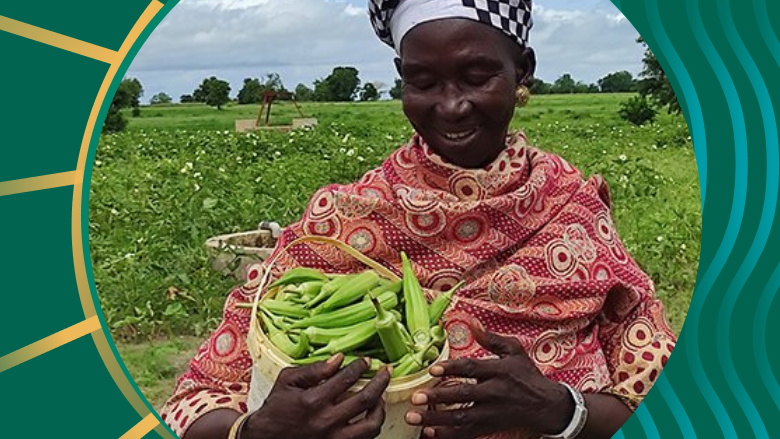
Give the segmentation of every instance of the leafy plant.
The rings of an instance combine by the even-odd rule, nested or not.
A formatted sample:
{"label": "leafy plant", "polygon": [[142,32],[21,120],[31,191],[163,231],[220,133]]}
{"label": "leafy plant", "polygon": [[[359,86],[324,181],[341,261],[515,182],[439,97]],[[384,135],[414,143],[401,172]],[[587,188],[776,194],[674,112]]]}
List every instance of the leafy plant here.
{"label": "leafy plant", "polygon": [[619,113],[623,119],[639,126],[649,122],[652,123],[655,119],[657,115],[657,111],[645,97],[638,96],[630,99],[622,104]]}

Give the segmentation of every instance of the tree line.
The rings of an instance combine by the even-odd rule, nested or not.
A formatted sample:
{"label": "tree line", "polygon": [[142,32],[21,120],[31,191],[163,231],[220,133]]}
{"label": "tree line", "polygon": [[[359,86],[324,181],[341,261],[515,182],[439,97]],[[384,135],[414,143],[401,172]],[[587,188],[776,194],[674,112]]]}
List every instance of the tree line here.
{"label": "tree line", "polygon": [[[379,81],[362,83],[357,68],[348,66],[338,66],[328,76],[315,80],[311,87],[300,82],[291,93],[286,89],[278,73],[267,73],[264,78],[245,78],[235,100],[230,98],[231,87],[228,81],[213,76],[204,79],[192,93],[179,96],[180,103],[203,103],[219,109],[232,101],[240,105],[261,103],[265,92],[280,92],[280,100],[293,98],[299,101],[343,102],[356,101],[377,101],[385,91],[391,99],[401,99],[403,82],[397,78],[389,89],[385,90],[386,84]],[[656,57],[641,37],[636,41],[645,47],[644,68],[637,79],[629,71],[620,71],[607,74],[595,83],[587,83],[574,79],[570,73],[565,73],[552,83],[548,83],[538,78],[533,78],[529,87],[531,94],[560,94],[638,92],[638,96],[630,99],[622,107],[620,113],[626,120],[639,124],[654,120],[658,108],[666,107],[668,112],[681,113],[681,107],[668,79]],[[140,99],[143,94],[143,87],[137,78],[125,78],[119,85],[108,111],[103,129],[103,133],[121,131],[127,123],[119,110],[130,107],[133,118],[140,114]],[[172,97],[161,91],[150,98],[150,105],[167,104],[172,102]]]}

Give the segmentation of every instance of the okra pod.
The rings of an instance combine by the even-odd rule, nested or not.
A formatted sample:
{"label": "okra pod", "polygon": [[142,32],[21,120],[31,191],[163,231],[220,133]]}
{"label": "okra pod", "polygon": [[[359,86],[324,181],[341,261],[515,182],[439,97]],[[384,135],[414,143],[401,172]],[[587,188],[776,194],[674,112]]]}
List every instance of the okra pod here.
{"label": "okra pod", "polygon": [[272,314],[296,318],[304,318],[309,316],[309,311],[297,305],[272,299],[267,299],[259,302],[259,307],[266,310]]}
{"label": "okra pod", "polygon": [[[316,315],[310,317],[304,318],[290,326],[292,328],[304,328],[310,326],[315,326],[323,328],[331,328],[347,326],[366,321],[372,319],[376,314],[373,304],[369,302],[362,301],[355,304],[327,313]],[[384,309],[392,309],[398,305],[398,300],[397,295],[391,292],[385,292],[378,298]]]}
{"label": "okra pod", "polygon": [[358,300],[364,296],[379,283],[379,276],[374,270],[368,270],[354,276],[354,277],[347,282],[343,284],[321,305],[313,312],[316,314],[333,310],[350,304]]}
{"label": "okra pod", "polygon": [[[300,365],[307,365],[322,361],[326,361],[332,356],[328,355],[317,355],[293,360],[291,364]],[[369,358],[370,362],[369,371],[378,372],[384,364],[384,363],[377,359],[373,358]],[[356,361],[367,357],[362,357],[349,355],[345,355],[342,364],[342,368]]]}
{"label": "okra pod", "polygon": [[364,327],[375,324],[369,320],[367,321],[348,326],[332,328],[325,328],[310,326],[302,330],[301,332],[306,333],[309,338],[311,344],[318,345],[327,345],[332,340],[360,330]]}
{"label": "okra pod", "polygon": [[312,352],[312,355],[317,355],[328,354],[332,355],[341,352],[346,352],[357,348],[367,343],[376,333],[376,329],[373,325],[363,327],[344,336],[331,340],[327,345]]}
{"label": "okra pod", "polygon": [[395,316],[389,312],[385,311],[376,298],[370,298],[376,310],[376,317],[374,321],[375,327],[389,360],[393,362],[398,360],[410,351],[401,331],[401,326]]}
{"label": "okra pod", "polygon": [[454,293],[464,285],[465,281],[461,281],[446,292],[442,293],[431,302],[428,309],[429,315],[429,321],[431,325],[437,324],[442,317],[445,311],[451,302]]}
{"label": "okra pod", "polygon": [[430,339],[429,330],[430,326],[429,319],[428,304],[419,281],[415,276],[410,262],[406,254],[401,252],[403,280],[403,293],[405,301],[406,324],[413,339],[416,346],[424,346]]}
{"label": "okra pod", "polygon": [[271,319],[263,313],[259,313],[262,320],[270,341],[280,350],[291,358],[300,358],[306,355],[309,350],[309,345],[308,338],[305,334],[301,334],[301,336],[297,343],[293,342],[287,335],[287,334],[274,326]]}
{"label": "okra pod", "polygon": [[415,373],[421,370],[425,364],[425,356],[427,352],[433,344],[433,342],[428,342],[424,348],[419,351],[407,353],[404,357],[402,357],[394,368],[392,376],[394,378],[401,377]]}
{"label": "okra pod", "polygon": [[319,293],[310,301],[307,303],[306,308],[311,308],[316,306],[322,301],[327,299],[338,290],[341,286],[350,281],[353,275],[342,275],[326,282],[322,286]]}
{"label": "okra pod", "polygon": [[437,324],[430,328],[430,334],[433,341],[437,344],[443,344],[446,339],[446,334],[442,326]]}
{"label": "okra pod", "polygon": [[288,271],[280,278],[269,285],[268,288],[273,288],[284,285],[297,284],[309,281],[327,281],[328,279],[323,273],[315,269],[304,267],[297,267]]}
{"label": "okra pod", "polygon": [[305,282],[299,285],[296,289],[303,297],[310,299],[316,297],[319,293],[322,287],[326,283],[323,281],[308,281],[310,282]]}

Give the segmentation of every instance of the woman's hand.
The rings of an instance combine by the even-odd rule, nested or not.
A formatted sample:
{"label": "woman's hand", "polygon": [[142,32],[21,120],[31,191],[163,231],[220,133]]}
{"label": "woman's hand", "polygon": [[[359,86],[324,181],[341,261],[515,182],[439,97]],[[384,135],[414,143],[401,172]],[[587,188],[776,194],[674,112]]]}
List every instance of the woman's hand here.
{"label": "woman's hand", "polygon": [[[241,430],[240,439],[263,439],[267,438],[306,439],[316,438],[329,439],[370,439],[379,435],[385,417],[383,395],[390,379],[390,372],[386,369],[381,370],[360,392],[345,399],[345,393],[369,367],[365,361],[355,361],[339,371],[344,355],[338,354],[326,362],[317,363],[301,367],[283,369],[263,406],[246,420]],[[349,422],[364,413],[357,421]]]}
{"label": "woman's hand", "polygon": [[474,320],[470,326],[476,341],[487,350],[498,355],[499,359],[460,359],[444,362],[431,367],[430,372],[433,376],[471,378],[476,380],[475,384],[461,384],[430,389],[413,394],[412,404],[418,406],[442,404],[466,404],[465,407],[445,411],[425,410],[413,410],[406,413],[406,423],[423,426],[423,436],[445,439],[470,439],[494,433],[513,431],[521,429],[541,434],[557,434],[564,430],[573,416],[574,402],[565,387],[544,377],[528,356],[517,339],[505,337],[484,330],[481,324]]}

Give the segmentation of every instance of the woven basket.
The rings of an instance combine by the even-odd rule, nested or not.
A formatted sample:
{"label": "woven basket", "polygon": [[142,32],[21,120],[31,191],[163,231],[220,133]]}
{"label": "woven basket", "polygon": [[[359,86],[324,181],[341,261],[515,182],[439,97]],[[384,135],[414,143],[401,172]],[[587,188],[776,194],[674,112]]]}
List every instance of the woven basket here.
{"label": "woven basket", "polygon": [[[270,391],[281,370],[292,365],[291,359],[272,344],[263,331],[257,318],[257,308],[260,301],[273,297],[277,290],[271,290],[261,299],[261,293],[267,284],[271,269],[276,258],[268,260],[253,304],[248,341],[249,349],[254,361],[248,404],[250,410],[255,410],[260,407]],[[411,375],[392,379],[386,391],[386,417],[379,439],[417,439],[420,435],[420,428],[407,425],[404,420],[405,412],[412,408],[409,401],[414,392],[435,386],[440,380],[430,375],[426,369]],[[306,242],[316,242],[330,244],[349,254],[390,281],[400,281],[399,277],[385,267],[362,254],[357,250],[337,240],[321,237],[310,236],[297,239],[289,244],[285,249]],[[353,394],[363,388],[370,381],[362,378],[350,390]],[[437,362],[449,357],[449,347],[446,339]]]}

